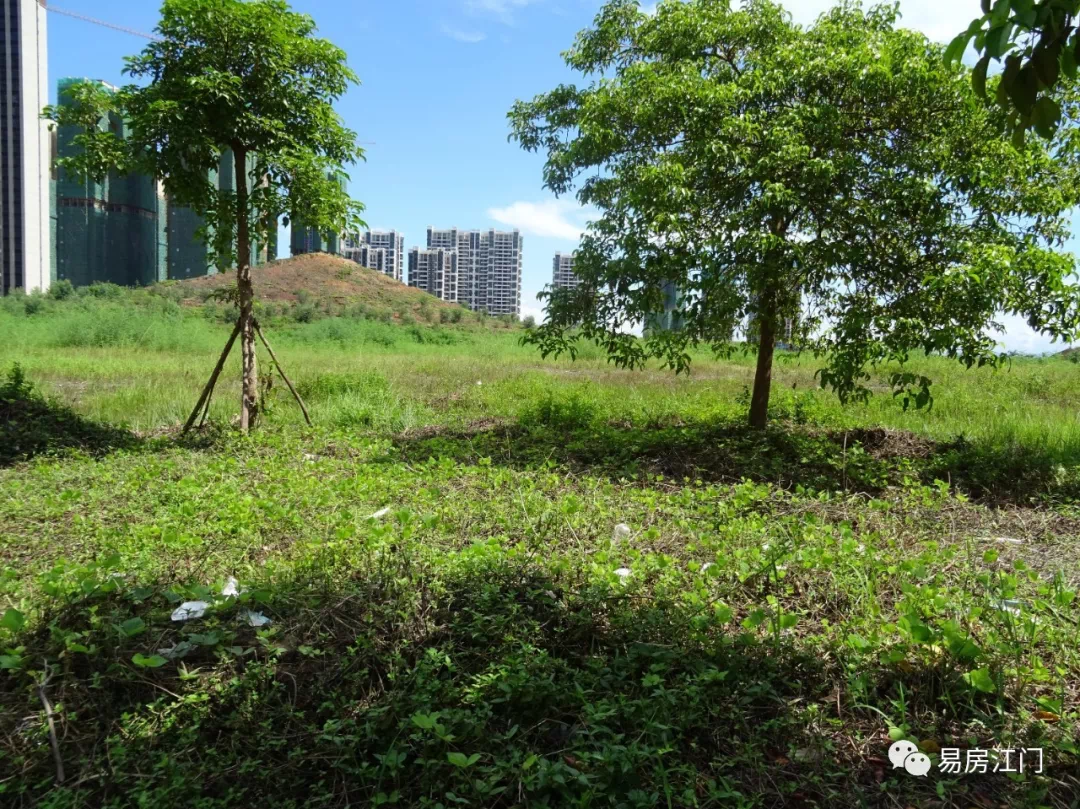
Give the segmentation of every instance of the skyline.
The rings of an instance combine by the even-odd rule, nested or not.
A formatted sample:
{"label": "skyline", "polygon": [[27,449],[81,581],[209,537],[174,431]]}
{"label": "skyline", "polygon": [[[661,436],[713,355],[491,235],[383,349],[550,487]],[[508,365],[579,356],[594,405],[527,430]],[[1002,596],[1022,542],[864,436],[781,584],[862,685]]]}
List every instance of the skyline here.
{"label": "skyline", "polygon": [[[543,155],[528,154],[508,140],[506,114],[516,99],[528,99],[563,82],[582,82],[564,66],[560,53],[572,45],[576,33],[591,24],[601,0],[404,0],[396,5],[365,3],[358,6],[343,0],[294,0],[293,7],[314,17],[322,35],[344,48],[362,83],[348,91],[336,108],[367,150],[367,162],[349,169],[349,192],[367,206],[364,218],[371,230],[398,230],[410,245],[421,244],[427,226],[517,229],[530,240],[522,272],[521,317],[542,315],[535,294],[551,281],[552,255],[573,250],[591,214],[572,198],[557,199],[542,187]],[[122,57],[142,50],[143,39],[57,14],[49,14],[49,93],[55,101],[56,78],[79,75],[123,85]],[[978,13],[977,1],[943,5],[926,0],[901,0],[904,23],[940,41],[953,37]],[[144,0],[62,0],[61,8],[137,30],[151,32],[157,20],[158,3]],[[1020,318],[1005,318],[1009,331],[1005,348],[1033,353],[1064,348],[1030,331]],[[798,22],[808,22],[833,3],[829,0],[795,0],[784,4]],[[441,115],[436,126],[425,123],[436,108],[458,115]],[[279,255],[288,254],[288,231],[279,236]],[[1078,242],[1072,238],[1067,247],[1075,252]]]}

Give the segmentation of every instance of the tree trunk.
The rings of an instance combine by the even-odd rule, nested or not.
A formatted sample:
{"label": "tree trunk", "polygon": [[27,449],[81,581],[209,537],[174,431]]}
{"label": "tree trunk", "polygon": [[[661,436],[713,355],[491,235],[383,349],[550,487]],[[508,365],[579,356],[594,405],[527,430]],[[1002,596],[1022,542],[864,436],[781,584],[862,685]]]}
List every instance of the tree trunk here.
{"label": "tree trunk", "polygon": [[237,203],[237,279],[240,331],[242,355],[242,396],[240,420],[241,432],[246,433],[254,427],[258,414],[258,384],[253,305],[254,297],[250,271],[250,242],[248,209],[248,191],[246,165],[246,149],[233,148],[234,156]]}
{"label": "tree trunk", "polygon": [[766,292],[762,297],[757,319],[759,330],[759,346],[754,385],[749,414],[749,423],[751,428],[761,430],[767,426],[767,414],[771,388],[771,378],[776,336],[776,310],[775,295]]}

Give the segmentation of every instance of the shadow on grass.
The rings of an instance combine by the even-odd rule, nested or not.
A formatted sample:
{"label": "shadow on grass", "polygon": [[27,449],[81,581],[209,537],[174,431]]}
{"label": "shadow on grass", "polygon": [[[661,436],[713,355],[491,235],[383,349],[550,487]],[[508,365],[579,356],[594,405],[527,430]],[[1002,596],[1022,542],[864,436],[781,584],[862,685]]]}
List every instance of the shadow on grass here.
{"label": "shadow on grass", "polygon": [[101,456],[120,449],[131,449],[140,445],[140,439],[129,431],[88,420],[61,404],[48,400],[37,394],[17,363],[8,373],[6,381],[0,384],[0,467],[31,459],[40,454],[70,450],[79,450],[94,456]]}
{"label": "shadow on grass", "polygon": [[89,420],[63,404],[40,395],[26,378],[20,366],[16,363],[0,386],[0,469],[41,455],[76,451],[95,457],[102,457],[118,450],[159,450],[174,446],[180,446],[192,449],[208,449],[217,445],[224,435],[223,429],[213,423],[185,435],[167,433],[151,438],[144,438],[126,429]]}
{"label": "shadow on grass", "polygon": [[[30,805],[295,806],[653,807],[658,805],[775,807],[928,805],[935,782],[893,774],[885,758],[888,742],[878,715],[851,701],[840,664],[793,635],[771,640],[722,625],[680,599],[567,576],[550,576],[494,559],[465,563],[435,578],[401,554],[334,586],[295,583],[277,587],[265,610],[275,623],[260,632],[236,620],[244,606],[231,602],[188,624],[171,623],[163,592],[133,590],[76,602],[52,616],[52,627],[20,639],[25,665],[0,682],[0,752],[12,765],[7,787]],[[55,764],[31,669],[61,653],[73,632],[91,652],[69,656],[47,687],[64,700],[59,752],[67,767],[66,786],[54,783]],[[1019,794],[1026,787],[991,774],[964,792],[967,803]],[[939,705],[912,684],[942,679],[931,671],[905,674],[910,715]],[[888,709],[896,684],[881,694],[861,697]]]}
{"label": "shadow on grass", "polygon": [[878,493],[889,487],[943,481],[988,504],[1028,504],[1034,500],[1073,501],[1080,499],[1080,457],[1068,468],[1046,453],[1022,447],[991,447],[961,439],[945,443],[902,431],[879,429],[829,430],[775,421],[766,431],[754,431],[740,422],[684,422],[646,427],[598,421],[582,423],[544,419],[510,423],[485,423],[460,431],[432,428],[396,438],[403,457],[412,460],[446,457],[465,463],[484,457],[515,468],[530,468],[549,462],[617,479],[640,480],[661,475],[670,481],[736,482],[745,479],[774,484],[783,488]]}

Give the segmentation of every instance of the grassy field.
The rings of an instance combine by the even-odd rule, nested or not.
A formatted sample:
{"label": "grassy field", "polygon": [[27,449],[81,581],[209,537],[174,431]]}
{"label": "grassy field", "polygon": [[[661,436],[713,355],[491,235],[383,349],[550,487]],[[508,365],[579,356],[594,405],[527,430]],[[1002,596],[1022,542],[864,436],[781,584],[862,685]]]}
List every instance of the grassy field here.
{"label": "grassy field", "polygon": [[[0,307],[0,489],[0,804],[15,806],[924,807],[1080,807],[1080,601],[1080,410],[1080,366],[1066,358],[1017,358],[1005,372],[969,371],[932,357],[914,363],[937,383],[932,410],[906,413],[880,380],[870,403],[843,407],[816,387],[812,357],[783,356],[775,380],[772,428],[760,435],[743,428],[753,359],[696,357],[690,376],[618,370],[588,350],[575,362],[541,360],[509,325],[457,322],[418,301],[404,317],[345,302],[280,301],[261,314],[269,339],[309,404],[316,427],[308,430],[280,380],[270,387],[261,431],[244,439],[229,427],[240,401],[236,357],[211,405],[211,425],[186,439],[177,434],[229,332],[225,307],[168,292],[129,294],[103,290],[62,300],[5,298]],[[892,766],[887,751],[897,739],[913,740],[934,764],[922,779]],[[953,750],[990,750],[988,772],[950,773],[939,764]],[[995,749],[1041,749],[1023,773],[994,772]],[[207,602],[199,619],[171,620],[180,602]],[[222,594],[230,576],[239,581],[239,595]]]}

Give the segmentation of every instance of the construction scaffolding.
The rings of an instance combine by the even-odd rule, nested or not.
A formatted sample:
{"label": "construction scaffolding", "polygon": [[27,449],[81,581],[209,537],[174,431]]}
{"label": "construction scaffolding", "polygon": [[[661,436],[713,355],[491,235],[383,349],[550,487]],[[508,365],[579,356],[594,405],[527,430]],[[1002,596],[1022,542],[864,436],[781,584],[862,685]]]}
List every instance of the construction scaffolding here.
{"label": "construction scaffolding", "polygon": [[[215,257],[207,243],[212,241],[212,232],[207,233],[206,242],[200,240],[196,234],[203,225],[205,220],[189,208],[171,204],[168,208],[168,278],[178,280],[217,273],[221,267],[229,263],[222,258]],[[219,191],[234,192],[236,187],[235,178],[235,158],[232,150],[226,150],[220,157],[218,168],[209,172],[208,181],[217,186]],[[271,228],[271,236],[268,244],[261,244],[253,238],[250,247],[249,263],[253,266],[264,264],[269,260],[276,260],[277,246],[276,222]],[[246,162],[247,175],[250,179],[255,173],[256,159],[250,154]]]}
{"label": "construction scaffolding", "polygon": [[[144,286],[168,279],[186,279],[216,273],[225,260],[219,260],[197,234],[205,221],[191,209],[174,204],[166,198],[162,184],[147,174],[112,172],[102,181],[80,179],[63,170],[55,170],[52,206],[55,219],[55,278],[69,280],[74,286],[86,286],[100,281],[126,286]],[[223,191],[235,191],[234,157],[229,149],[221,155],[217,169],[208,173],[208,180]],[[66,125],[56,132],[56,157],[72,156],[79,149],[74,140],[80,128]],[[276,258],[276,222],[269,244],[252,243],[250,261],[256,265]],[[113,114],[99,122],[99,132],[111,131],[123,140],[130,136],[128,124]],[[61,104],[71,103],[69,88],[88,79],[69,78],[59,81],[58,97]],[[255,158],[248,159],[248,175],[254,174]],[[115,89],[103,82],[93,82],[111,91]]]}
{"label": "construction scaffolding", "polygon": [[[344,248],[341,237],[337,234],[331,233],[322,233],[315,229],[304,224],[302,214],[295,212],[291,218],[291,255],[295,256],[308,253],[322,252],[337,255],[344,255]],[[328,172],[328,179],[335,181],[344,189],[346,185],[345,176],[339,172]]]}
{"label": "construction scaffolding", "polygon": [[[166,279],[164,200],[158,183],[148,175],[136,173],[122,174],[111,172],[101,181],[78,178],[63,170],[57,170],[55,184],[56,238],[56,277],[80,287],[97,282],[109,282],[125,286],[146,285]],[[62,158],[75,154],[79,148],[73,140],[80,133],[77,126],[63,126],[57,131],[57,155]],[[129,137],[128,126],[119,116],[111,115],[98,123],[100,132],[110,131],[122,138]],[[59,81],[58,96],[60,104],[70,104],[69,87],[90,80],[68,78]],[[111,91],[116,89],[102,82],[93,82]]]}

